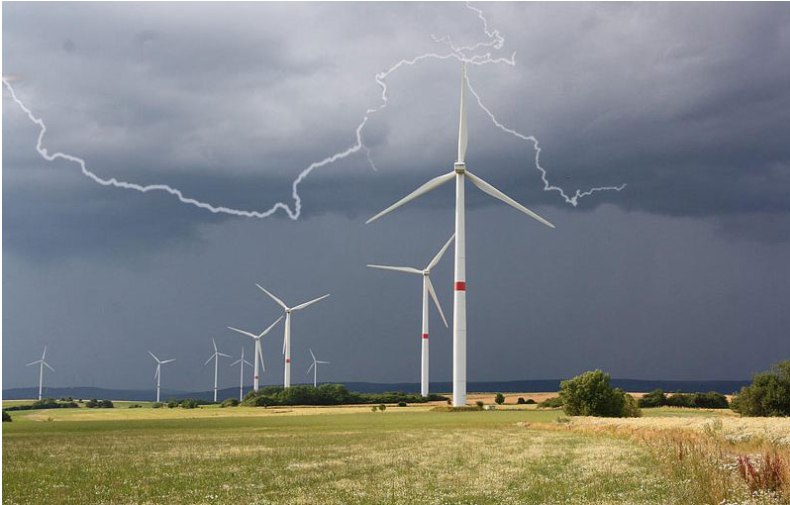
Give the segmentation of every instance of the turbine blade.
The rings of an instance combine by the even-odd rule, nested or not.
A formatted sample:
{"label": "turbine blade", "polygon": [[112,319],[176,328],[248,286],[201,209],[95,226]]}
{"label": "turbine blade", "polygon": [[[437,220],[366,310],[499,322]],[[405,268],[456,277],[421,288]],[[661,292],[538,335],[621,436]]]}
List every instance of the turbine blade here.
{"label": "turbine blade", "polygon": [[422,271],[415,268],[409,267],[402,267],[388,266],[372,264],[368,264],[367,267],[386,270],[410,273],[421,275],[424,273]]}
{"label": "turbine blade", "polygon": [[288,310],[288,307],[278,298],[258,284],[256,284],[257,287],[269,296],[285,310]]}
{"label": "turbine blade", "polygon": [[451,180],[455,177],[455,171],[439,176],[430,180],[405,197],[366,221],[366,225],[420,196]]}
{"label": "turbine blade", "polygon": [[215,353],[208,358],[204,364],[204,366],[208,365],[212,359],[214,359],[217,354]]}
{"label": "turbine blade", "polygon": [[218,351],[215,340],[212,336],[212,343],[214,348],[215,354]]}
{"label": "turbine blade", "polygon": [[448,327],[448,324],[440,304],[436,293],[432,283],[429,276],[427,279],[427,287],[430,294],[437,308],[440,315],[445,326]]}
{"label": "turbine blade", "polygon": [[459,128],[458,142],[457,163],[464,163],[465,156],[467,149],[468,137],[466,113],[466,90],[467,86],[466,65],[464,62],[463,67],[461,85]]}
{"label": "turbine blade", "polygon": [[262,368],[263,373],[264,372],[266,371],[263,357],[262,348],[258,348],[258,358]]}
{"label": "turbine blade", "polygon": [[242,359],[239,359],[230,364],[231,367],[242,362]]}
{"label": "turbine blade", "polygon": [[322,361],[318,360],[317,362],[316,360],[316,363],[325,364],[330,364],[330,362],[326,361]]}
{"label": "turbine blade", "polygon": [[[249,362],[246,359],[242,361],[249,366],[253,366],[253,364]],[[263,371],[265,371],[265,366],[264,369]]]}
{"label": "turbine blade", "polygon": [[316,358],[312,350],[310,348],[309,351],[312,357],[313,361],[317,360],[316,359]]}
{"label": "turbine blade", "polygon": [[455,235],[453,234],[448,241],[431,261],[426,268],[429,270],[436,266],[443,256],[447,249],[454,239]]}
{"label": "turbine blade", "polygon": [[230,357],[233,357],[229,355],[224,353],[218,352],[217,351],[217,355],[224,357],[232,358]]}
{"label": "turbine blade", "polygon": [[255,339],[259,338],[258,336],[246,331],[242,330],[232,327],[228,326],[227,328],[238,333],[248,336]]}
{"label": "turbine blade", "polygon": [[158,364],[154,376],[155,380],[159,375],[160,371],[160,364]]}
{"label": "turbine blade", "polygon": [[156,363],[160,363],[160,361],[150,350],[148,351],[151,356],[158,362]]}
{"label": "turbine blade", "polygon": [[308,302],[303,303],[291,309],[292,312],[308,307],[308,306],[313,304],[330,296],[330,294],[327,294],[315,299]]}
{"label": "turbine blade", "polygon": [[283,343],[282,352],[284,356],[286,352],[286,337],[284,332],[283,337]]}
{"label": "turbine blade", "polygon": [[314,363],[312,364],[311,364],[309,368],[307,370],[306,375],[310,373],[311,370],[315,367],[315,363]]}
{"label": "turbine blade", "polygon": [[466,175],[475,186],[485,193],[506,203],[535,219],[545,225],[551,228],[556,228],[553,224],[548,221],[534,212],[523,206],[477,176],[474,175],[467,170]]}
{"label": "turbine blade", "polygon": [[169,359],[167,360],[161,361],[161,364],[166,364],[172,362],[173,362],[177,359]]}
{"label": "turbine blade", "polygon": [[47,348],[47,346],[44,346],[43,352],[42,354],[42,358],[40,359],[44,360],[46,356]]}
{"label": "turbine blade", "polygon": [[43,365],[50,369],[53,373],[55,371],[49,364],[43,361],[42,360]]}
{"label": "turbine blade", "polygon": [[259,335],[258,334],[257,338],[260,338],[268,333],[279,321],[283,319],[284,316],[280,316],[278,319],[267,328]]}
{"label": "turbine blade", "polygon": [[37,360],[33,362],[31,362],[25,365],[26,366],[30,366],[41,363],[42,360]]}

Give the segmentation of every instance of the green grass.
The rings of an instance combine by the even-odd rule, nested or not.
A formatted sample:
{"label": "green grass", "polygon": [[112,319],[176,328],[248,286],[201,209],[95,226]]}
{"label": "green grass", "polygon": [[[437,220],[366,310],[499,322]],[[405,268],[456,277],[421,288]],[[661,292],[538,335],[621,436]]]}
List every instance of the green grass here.
{"label": "green grass", "polygon": [[[69,420],[67,409],[47,412],[56,422],[26,420],[22,415],[3,425],[3,504],[184,504],[223,503],[265,504],[269,503],[340,504],[396,503],[651,504],[678,503],[678,487],[654,470],[657,464],[648,450],[631,441],[566,431],[533,430],[523,424],[552,422],[563,413],[557,411],[431,412],[424,409],[392,408],[383,413],[364,412],[303,415],[276,414],[237,416],[164,419]],[[89,414],[109,418],[111,410]],[[185,417],[196,413],[180,410]],[[133,416],[135,409],[123,414]]]}

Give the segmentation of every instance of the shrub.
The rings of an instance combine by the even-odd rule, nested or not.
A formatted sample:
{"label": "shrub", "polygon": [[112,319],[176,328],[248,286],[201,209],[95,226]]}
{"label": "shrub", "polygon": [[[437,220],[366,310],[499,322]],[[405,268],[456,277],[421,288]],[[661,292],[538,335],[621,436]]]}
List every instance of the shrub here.
{"label": "shrub", "polygon": [[554,409],[563,407],[563,399],[560,397],[551,397],[541,402],[539,405],[540,408],[549,408]]}
{"label": "shrub", "polygon": [[152,404],[152,408],[160,408],[164,407],[164,404],[161,402],[155,402]]}
{"label": "shrub", "polygon": [[108,400],[103,400],[91,399],[84,403],[87,408],[114,408],[112,401]]}
{"label": "shrub", "polygon": [[662,389],[656,389],[644,395],[638,402],[638,406],[642,408],[651,408],[658,407],[666,405],[667,399],[666,395]]}
{"label": "shrub", "polygon": [[399,402],[398,405],[398,407],[407,407],[407,403],[405,402]]}
{"label": "shrub", "polygon": [[630,394],[624,393],[623,417],[641,417],[642,415],[640,408],[639,408],[637,400],[632,396]]}
{"label": "shrub", "polygon": [[536,404],[536,401],[534,399],[530,398],[528,399],[527,399],[525,403],[527,404],[531,404],[532,405]]}
{"label": "shrub", "polygon": [[711,409],[728,408],[729,404],[725,396],[720,393],[713,392],[707,393],[675,393],[667,397],[664,404],[668,406],[691,408],[707,408]]}
{"label": "shrub", "polygon": [[387,408],[385,404],[380,404],[378,407],[381,412],[384,412],[386,409]]}
{"label": "shrub", "polygon": [[378,407],[376,406],[371,406],[371,410],[372,412],[376,412],[378,411]]}
{"label": "shrub", "polygon": [[187,409],[193,409],[198,407],[198,403],[196,400],[192,399],[185,399],[180,402],[180,407]]}
{"label": "shrub", "polygon": [[743,388],[734,398],[732,404],[732,409],[744,416],[790,416],[790,360],[786,360],[773,366],[770,371],[759,373],[754,376],[752,384]]}
{"label": "shrub", "polygon": [[477,400],[475,403],[478,409],[478,410],[482,410],[484,407],[484,402],[480,400]]}
{"label": "shrub", "polygon": [[4,410],[2,412],[2,422],[12,422],[12,419],[9,413]]}
{"label": "shrub", "polygon": [[242,404],[249,406],[323,405],[360,404],[376,404],[423,403],[431,401],[442,401],[448,398],[433,393],[424,398],[418,394],[411,394],[400,392],[370,393],[359,393],[349,392],[346,387],[340,384],[323,384],[318,387],[300,385],[287,388],[276,386],[267,386],[256,392],[252,391],[245,396]]}
{"label": "shrub", "polygon": [[166,404],[168,408],[174,408],[178,407],[179,403],[177,400],[169,400]]}
{"label": "shrub", "polygon": [[114,405],[112,401],[108,400],[101,400],[100,403],[99,407],[102,408],[114,408]]}
{"label": "shrub", "polygon": [[502,405],[505,401],[505,396],[501,393],[496,393],[494,401],[499,405]]}
{"label": "shrub", "polygon": [[612,388],[610,384],[610,376],[600,370],[586,372],[572,379],[561,382],[560,398],[562,399],[564,412],[568,415],[575,416],[622,417],[635,414],[638,408],[635,404],[627,406],[625,405],[632,402],[626,399],[626,395],[620,388]]}
{"label": "shrub", "polygon": [[517,400],[517,404],[522,405],[527,403],[523,397],[519,397]]}
{"label": "shrub", "polygon": [[220,407],[234,407],[238,406],[240,402],[237,399],[233,398],[226,398],[220,405]]}
{"label": "shrub", "polygon": [[128,407],[130,409],[141,408],[143,407],[139,404],[130,404]]}

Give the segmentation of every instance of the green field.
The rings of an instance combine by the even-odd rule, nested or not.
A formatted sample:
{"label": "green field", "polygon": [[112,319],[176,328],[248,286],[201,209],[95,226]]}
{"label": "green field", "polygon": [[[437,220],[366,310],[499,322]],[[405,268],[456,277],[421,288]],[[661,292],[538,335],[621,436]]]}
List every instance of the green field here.
{"label": "green field", "polygon": [[684,483],[678,476],[661,470],[655,454],[642,445],[627,438],[556,429],[560,411],[519,410],[451,413],[430,411],[428,407],[389,408],[386,412],[371,412],[367,406],[350,408],[232,409],[67,409],[13,412],[14,423],[3,423],[3,504],[266,504],[270,503],[339,504],[395,503],[642,504],[683,504]]}

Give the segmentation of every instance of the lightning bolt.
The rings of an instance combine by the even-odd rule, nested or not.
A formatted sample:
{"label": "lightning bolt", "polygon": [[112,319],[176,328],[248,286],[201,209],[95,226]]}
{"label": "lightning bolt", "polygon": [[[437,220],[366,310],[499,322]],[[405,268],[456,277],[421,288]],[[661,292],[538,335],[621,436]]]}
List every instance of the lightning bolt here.
{"label": "lightning bolt", "polygon": [[[386,70],[375,75],[375,82],[381,88],[380,103],[376,106],[368,108],[355,130],[355,141],[351,146],[312,163],[302,170],[292,183],[293,208],[284,202],[278,202],[266,210],[246,210],[214,205],[185,195],[181,190],[165,184],[154,184],[144,185],[120,180],[114,177],[103,178],[87,168],[85,160],[77,156],[59,151],[51,154],[43,144],[47,128],[43,120],[35,115],[17,95],[8,78],[4,76],[2,80],[12,99],[34,124],[40,127],[35,149],[45,161],[65,160],[77,164],[83,175],[100,185],[142,192],[165,192],[177,198],[179,202],[218,214],[223,214],[251,218],[267,218],[282,209],[291,220],[296,220],[301,216],[302,202],[297,188],[314,170],[335,163],[361,151],[365,153],[368,162],[373,170],[377,170],[369,148],[364,144],[363,131],[372,115],[385,109],[389,103],[389,92],[386,80],[393,73],[404,67],[410,67],[427,60],[455,60],[473,65],[502,64],[515,66],[515,52],[509,57],[493,57],[490,52],[477,53],[482,50],[501,50],[505,41],[498,30],[491,29],[482,11],[467,2],[466,7],[477,15],[487,39],[468,46],[456,46],[448,35],[440,38],[432,36],[434,41],[445,45],[451,50],[446,53],[427,53],[399,61]],[[621,191],[626,185],[591,188],[585,191],[577,190],[570,198],[562,188],[549,184],[547,171],[540,164],[540,144],[534,136],[528,136],[503,125],[483,103],[479,95],[472,87],[467,76],[467,85],[481,108],[497,128],[518,138],[532,143],[535,151],[535,165],[540,172],[545,191],[558,191],[566,202],[576,206],[579,199],[599,191]]]}

